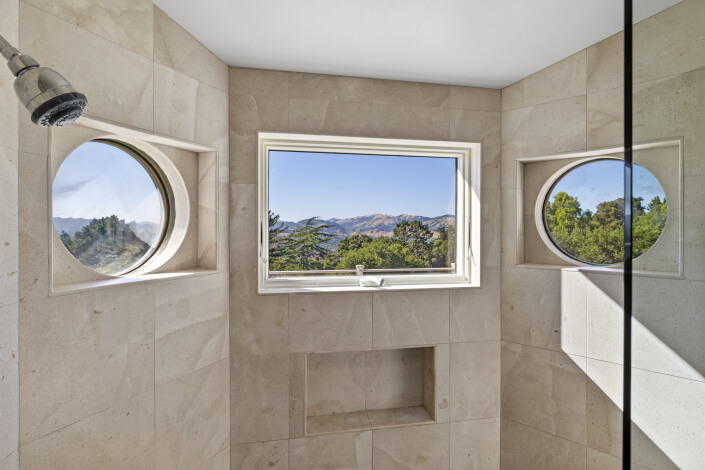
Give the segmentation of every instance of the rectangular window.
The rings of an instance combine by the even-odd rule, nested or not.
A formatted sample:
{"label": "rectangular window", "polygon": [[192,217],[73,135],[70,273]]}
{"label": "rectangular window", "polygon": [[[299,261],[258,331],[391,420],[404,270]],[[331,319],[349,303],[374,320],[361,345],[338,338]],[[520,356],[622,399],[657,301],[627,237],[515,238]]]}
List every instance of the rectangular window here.
{"label": "rectangular window", "polygon": [[479,285],[480,143],[467,143],[259,133],[259,292],[382,290]]}

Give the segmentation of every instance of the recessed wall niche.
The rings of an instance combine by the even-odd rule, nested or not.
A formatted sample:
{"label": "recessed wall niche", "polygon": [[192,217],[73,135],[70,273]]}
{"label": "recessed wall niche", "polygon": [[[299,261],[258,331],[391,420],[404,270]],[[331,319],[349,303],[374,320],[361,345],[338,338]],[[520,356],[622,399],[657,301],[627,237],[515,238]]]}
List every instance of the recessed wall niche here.
{"label": "recessed wall niche", "polygon": [[[439,347],[409,348],[302,354],[292,355],[292,365],[299,363],[301,367],[292,366],[292,425],[298,422],[302,424],[301,429],[291,429],[295,435],[313,435],[394,427],[437,422],[440,417],[437,410],[447,408],[447,397],[442,397],[443,393],[439,385],[447,381],[447,377],[443,377],[442,368],[436,366],[449,358]],[[297,383],[302,385],[297,395]]]}
{"label": "recessed wall niche", "polygon": [[[611,148],[599,150],[517,159],[515,171],[517,192],[516,206],[516,265],[535,267],[575,267],[583,269],[612,270],[621,269],[621,265],[595,267],[568,260],[558,255],[549,247],[539,231],[544,229],[537,221],[537,213],[542,204],[546,191],[550,191],[551,184],[570,167],[588,161],[600,159],[611,159],[624,160],[624,148]],[[683,273],[683,253],[682,249],[683,225],[680,215],[683,198],[683,143],[681,138],[633,145],[633,161],[653,174],[662,186],[668,201],[668,218],[660,238],[649,250],[634,260],[633,266],[636,273],[653,274],[681,277]]]}
{"label": "recessed wall niche", "polygon": [[[213,272],[222,267],[217,266],[217,214],[218,206],[217,183],[218,156],[215,148],[149,133],[84,116],[70,127],[51,129],[49,147],[49,176],[48,180],[50,287],[51,292],[58,293],[114,284],[169,277],[190,275]],[[168,182],[171,198],[169,234],[160,247],[146,262],[134,270],[117,276],[102,274],[81,264],[64,246],[55,227],[52,210],[53,202],[53,182],[62,163],[73,150],[85,143],[93,141],[109,141],[133,149],[148,158],[163,172],[163,178]]]}

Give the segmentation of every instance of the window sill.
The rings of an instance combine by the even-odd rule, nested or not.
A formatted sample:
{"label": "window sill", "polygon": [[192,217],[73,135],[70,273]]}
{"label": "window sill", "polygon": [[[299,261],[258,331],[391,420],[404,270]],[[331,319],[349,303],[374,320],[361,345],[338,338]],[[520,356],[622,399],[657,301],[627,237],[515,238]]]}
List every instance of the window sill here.
{"label": "window sill", "polygon": [[138,283],[158,282],[216,274],[221,271],[206,269],[196,269],[192,270],[150,274],[146,274],[135,276],[124,276],[94,281],[89,281],[70,284],[53,285],[50,291],[49,296],[51,297],[108,288]]}
{"label": "window sill", "polygon": [[477,288],[482,286],[478,283],[440,283],[436,284],[417,284],[395,285],[376,287],[348,286],[287,287],[277,288],[271,287],[259,288],[258,293],[267,295],[268,294],[309,293],[342,293],[365,292],[384,292],[407,291],[417,291],[442,289]]}
{"label": "window sill", "polygon": [[[623,276],[625,271],[621,265],[613,267],[591,266],[586,266],[572,265],[574,266],[562,265],[534,264],[518,264],[514,267],[522,269],[543,269],[548,270],[575,271],[591,273],[618,275]],[[652,277],[674,279],[685,279],[684,275],[671,272],[666,272],[635,270],[632,273],[633,276],[642,277]]]}

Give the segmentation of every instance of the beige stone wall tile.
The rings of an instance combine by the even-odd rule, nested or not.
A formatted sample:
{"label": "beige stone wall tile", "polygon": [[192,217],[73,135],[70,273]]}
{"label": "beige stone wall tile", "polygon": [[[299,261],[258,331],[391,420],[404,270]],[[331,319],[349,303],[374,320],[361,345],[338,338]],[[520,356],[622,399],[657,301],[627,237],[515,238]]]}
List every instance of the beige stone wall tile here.
{"label": "beige stone wall tile", "polygon": [[289,93],[290,72],[234,67],[229,68],[229,94],[279,96],[288,97]]}
{"label": "beige stone wall tile", "polygon": [[289,316],[288,309],[289,295],[257,295],[257,275],[252,272],[236,272],[230,274],[230,353],[256,355],[288,352],[289,326]]}
{"label": "beige stone wall tile", "polygon": [[623,366],[588,358],[587,363],[588,378],[587,383],[587,446],[598,451],[621,459],[622,453],[622,422]]}
{"label": "beige stone wall tile", "polygon": [[[502,415],[506,418],[584,445],[586,441],[586,394],[585,359],[579,359],[557,352],[509,343],[503,343],[502,354]],[[576,365],[575,360],[579,361],[581,365]]]}
{"label": "beige stone wall tile", "polygon": [[[88,97],[87,114],[149,130],[153,127],[153,62],[145,57],[92,34],[53,15],[21,2],[20,7],[20,48],[29,52],[41,65],[59,70],[74,87]],[[45,33],[52,30],[51,36]]]}
{"label": "beige stone wall tile", "polygon": [[559,294],[561,290],[561,271],[554,270],[519,268],[504,268],[502,272],[502,304],[501,308],[502,324],[502,340],[560,351],[561,347],[561,299]]}
{"label": "beige stone wall tile", "polygon": [[702,308],[705,303],[705,282],[641,277],[634,277],[633,282],[633,298],[632,365],[636,368],[662,373],[678,377],[704,382],[705,360],[705,344],[702,339],[705,328],[705,319],[702,314]]}
{"label": "beige stone wall tile", "polygon": [[27,0],[26,3],[33,5],[70,23],[150,59],[153,57],[153,3],[148,0],[128,0],[117,2],[109,0],[82,0],[67,2],[58,0]]}
{"label": "beige stone wall tile", "polygon": [[364,135],[374,106],[368,102],[330,101],[306,99],[289,99],[289,123],[290,131],[315,134],[340,135]]}
{"label": "beige stone wall tile", "polygon": [[257,203],[256,188],[254,184],[231,184],[230,205],[230,272],[245,271],[255,271],[258,253],[257,240]]}
{"label": "beige stone wall tile", "polygon": [[365,352],[347,352],[345,353],[335,353],[313,354],[307,356],[306,379],[306,416],[316,416],[359,411],[365,410],[365,364],[366,360]]}
{"label": "beige stone wall tile", "polygon": [[257,356],[231,355],[230,385],[231,415],[231,443],[235,444],[285,439],[289,438],[289,354],[271,354]]}
{"label": "beige stone wall tile", "polygon": [[[501,264],[503,268],[514,268],[517,263],[517,255],[523,253],[523,248],[519,252],[517,230],[517,217],[516,213],[517,209],[517,191],[513,189],[503,189],[501,193],[500,209],[501,219]],[[503,279],[506,269],[502,269],[501,273]]]}
{"label": "beige stone wall tile", "polygon": [[[705,227],[705,176],[699,175],[697,176],[685,176],[684,181],[684,211],[682,215],[684,222],[684,273],[687,280],[705,280],[705,240],[702,236],[703,227]],[[690,174],[686,165],[686,175]]]}
{"label": "beige stone wall tile", "polygon": [[424,349],[417,348],[382,351],[370,351],[365,353],[365,405],[368,410],[409,407],[422,405],[424,400]]}
{"label": "beige stone wall tile", "polygon": [[154,128],[155,132],[190,141],[195,141],[196,111],[199,85],[198,81],[174,70],[156,63],[154,67]]}
{"label": "beige stone wall tile", "polygon": [[482,270],[482,286],[479,290],[474,288],[464,289],[454,289],[450,291],[450,342],[488,341],[492,340],[499,341],[501,321],[500,310],[500,268],[487,268]]}
{"label": "beige stone wall tile", "polygon": [[[435,347],[433,351],[434,369],[433,374],[434,390],[435,414],[434,418],[437,423],[442,423],[450,421],[450,346],[447,344],[440,344]],[[425,401],[424,405],[430,410],[429,404]]]}
{"label": "beige stone wall tile", "polygon": [[[31,122],[31,116],[25,108],[19,108],[19,149],[21,153],[24,152],[37,155],[46,156],[49,152],[49,139],[50,129],[45,127],[38,126]],[[12,98],[16,100],[16,95],[13,94],[10,98],[8,94],[8,101]]]}
{"label": "beige stone wall tile", "polygon": [[230,455],[230,450],[229,446],[228,446],[206,463],[202,470],[231,470]]}
{"label": "beige stone wall tile", "polygon": [[375,79],[373,87],[374,99],[374,103],[383,104],[436,107],[439,108],[448,107],[450,100],[450,87],[446,85],[390,80],[383,80]]}
{"label": "beige stone wall tile", "polygon": [[46,156],[41,157],[29,154],[20,154],[19,163],[18,205],[19,253],[18,265],[19,301],[22,302],[47,298],[49,289],[48,258],[48,246],[49,230],[54,230],[53,226],[49,227],[47,217],[42,214],[48,214],[48,208],[47,193],[39,188],[47,188],[47,169]]}
{"label": "beige stone wall tile", "polygon": [[289,73],[289,98],[300,98],[316,100],[324,100],[358,102],[371,102],[374,95],[374,80],[363,78],[304,73]]}
{"label": "beige stone wall tile", "polygon": [[457,343],[450,344],[450,421],[461,421],[471,419],[499,417],[500,413],[501,350],[499,340],[489,342]]}
{"label": "beige stone wall tile", "polygon": [[502,192],[500,189],[482,189],[482,217],[481,228],[482,232],[481,237],[481,265],[489,269],[501,266],[501,221],[502,217],[501,208],[502,200],[501,202]]}
{"label": "beige stone wall tile", "polygon": [[424,425],[390,429],[374,430],[373,451],[373,467],[388,470],[398,469],[402,470],[419,469],[448,469],[450,464],[449,447],[450,437],[449,424],[442,424]]}
{"label": "beige stone wall tile", "polygon": [[454,422],[450,423],[450,470],[491,470],[500,468],[500,418],[490,418],[468,421]]}
{"label": "beige stone wall tile", "polygon": [[606,91],[597,93],[589,94],[587,100],[587,145],[588,149],[592,149],[624,145],[624,88],[616,88]]}
{"label": "beige stone wall tile", "polygon": [[705,459],[705,448],[701,445],[705,436],[702,424],[705,419],[705,383],[633,368],[632,373],[632,422],[637,425],[632,427],[632,452],[634,463],[650,468],[678,469],[697,468]]}
{"label": "beige stone wall tile", "polygon": [[390,409],[372,410],[367,412],[367,416],[373,429],[378,429],[400,427],[423,424],[431,424],[435,422],[424,407],[419,406],[415,407]]}
{"label": "beige stone wall tile", "polygon": [[500,189],[500,180],[501,120],[501,113],[497,112],[462,110],[451,109],[450,114],[450,140],[457,141],[481,142],[482,180],[482,188]]}
{"label": "beige stone wall tile", "polygon": [[375,104],[372,109],[369,121],[363,131],[364,135],[372,137],[425,139],[434,140],[447,140],[449,136],[450,111],[446,108],[422,106],[415,106],[391,104]]}
{"label": "beige stone wall tile", "polygon": [[591,46],[587,50],[587,92],[590,93],[622,87],[624,86],[624,33],[620,32]]}
{"label": "beige stone wall tile", "polygon": [[502,110],[506,111],[564,99],[586,94],[587,56],[585,49],[507,87],[502,90]]}
{"label": "beige stone wall tile", "polygon": [[524,470],[528,469],[557,470],[586,470],[586,447],[561,438],[503,418],[501,425],[501,470]]}
{"label": "beige stone wall tile", "polygon": [[229,354],[228,321],[228,273],[170,281],[155,285],[155,385],[158,387],[163,384],[226,358]]}
{"label": "beige stone wall tile", "polygon": [[17,449],[7,456],[7,457],[0,459],[0,470],[19,470],[19,449]]}
{"label": "beige stone wall tile", "polygon": [[358,411],[349,413],[324,415],[318,416],[312,416],[307,418],[306,429],[308,435],[315,435],[344,432],[371,430],[371,425],[368,417],[368,413],[364,411]]}
{"label": "beige stone wall tile", "polygon": [[215,147],[218,151],[218,181],[222,183],[229,183],[229,99],[227,93],[205,84],[199,83],[197,94],[195,125],[195,142]]}
{"label": "beige stone wall tile", "polygon": [[[24,109],[21,110],[14,91],[14,79],[11,74],[6,72],[0,79],[0,99],[2,99],[3,105],[0,109],[0,123],[4,124],[0,128],[0,147],[4,147],[10,150],[19,150],[18,133],[18,111],[26,113]],[[19,0],[3,0],[0,4],[2,8],[3,14],[0,18],[0,30],[7,41],[18,47],[19,39]],[[19,116],[27,118],[28,116],[19,113]]]}
{"label": "beige stone wall tile", "polygon": [[219,59],[172,19],[158,8],[154,6],[154,61],[176,70],[200,81],[208,84],[226,93],[228,89],[228,67]]}
{"label": "beige stone wall tile", "polygon": [[371,431],[363,431],[365,432],[336,434],[293,439],[289,441],[289,470],[308,470],[312,468],[327,470],[341,469],[372,470],[372,447],[373,435]]}
{"label": "beige stone wall tile", "polygon": [[0,206],[0,218],[3,222],[0,226],[0,307],[18,303],[19,275],[18,271],[19,259],[19,247],[18,196],[18,184],[19,176],[18,151],[0,146],[0,196],[3,202]]}
{"label": "beige stone wall tile", "polygon": [[129,286],[54,297],[46,300],[28,302],[20,304],[20,393],[23,398],[20,404],[20,442],[25,443],[48,434],[108,408],[125,399],[136,396],[153,388],[154,379],[154,285]]}
{"label": "beige stone wall tile", "polygon": [[259,95],[250,95],[230,94],[230,128],[237,136],[248,136],[255,135],[261,131],[275,132],[288,130],[289,122],[289,101],[279,96]]}
{"label": "beige stone wall tile", "polygon": [[305,407],[307,388],[307,374],[306,370],[307,364],[307,358],[305,354],[298,353],[289,355],[289,439],[304,437],[307,421],[307,415]]}
{"label": "beige stone wall tile", "polygon": [[354,349],[368,349],[372,347],[372,313],[373,295],[369,293],[353,293],[349,294],[295,294],[289,296],[289,316],[290,350],[294,352],[315,352],[334,351]]}
{"label": "beige stone wall tile", "polygon": [[18,304],[0,307],[0,420],[3,424],[0,428],[0,463],[18,449],[19,442],[19,372],[18,368],[19,356],[18,333]]}
{"label": "beige stone wall tile", "polygon": [[635,25],[633,32],[633,38],[634,50],[633,55],[634,77],[635,82],[640,82],[688,72],[702,68],[705,64],[705,57],[700,49],[691,45],[703,42],[705,38],[705,11],[697,0],[686,0],[674,6]]}
{"label": "beige stone wall tile", "polygon": [[229,130],[229,154],[230,156],[229,179],[231,183],[242,184],[257,184],[257,136],[253,134],[245,135],[238,135],[237,131]]}
{"label": "beige stone wall tile", "polygon": [[157,470],[199,469],[208,467],[214,457],[229,445],[229,390],[230,384],[228,372],[230,362],[225,359],[159,387],[155,391],[156,466]]}
{"label": "beige stone wall tile", "polygon": [[[587,101],[585,95],[575,97],[505,112],[502,115],[502,160],[509,163],[515,158],[537,156],[586,149],[586,109]],[[561,129],[560,133],[555,131]]]}
{"label": "beige stone wall tile", "polygon": [[624,334],[623,305],[623,298],[624,288],[621,275],[596,274],[592,273],[588,275],[587,298],[587,355],[591,358],[621,364],[623,360],[623,338]]}
{"label": "beige stone wall tile", "polygon": [[111,407],[46,436],[22,445],[21,449],[23,470],[63,470],[86,469],[117,470],[128,468],[132,470],[154,470],[155,446],[154,423],[154,392],[150,391],[133,398],[115,403]]}
{"label": "beige stone wall tile", "polygon": [[430,291],[373,293],[373,348],[379,348],[397,346],[403,346],[424,345],[449,342],[449,292],[445,290]]}
{"label": "beige stone wall tile", "polygon": [[450,86],[450,108],[455,109],[462,109],[480,111],[501,111],[501,90],[493,89],[462,86]]}
{"label": "beige stone wall tile", "polygon": [[621,459],[598,451],[587,447],[587,470],[620,470],[623,468]]}
{"label": "beige stone wall tile", "polygon": [[[587,353],[587,301],[589,279],[584,272],[563,270],[560,274],[560,292],[556,294],[560,295],[560,332],[561,350],[566,353],[585,357]],[[615,276],[615,282],[622,282],[619,278]]]}
{"label": "beige stone wall tile", "polygon": [[274,441],[231,445],[231,470],[267,469],[278,470],[286,470],[289,468],[288,461],[288,440]]}

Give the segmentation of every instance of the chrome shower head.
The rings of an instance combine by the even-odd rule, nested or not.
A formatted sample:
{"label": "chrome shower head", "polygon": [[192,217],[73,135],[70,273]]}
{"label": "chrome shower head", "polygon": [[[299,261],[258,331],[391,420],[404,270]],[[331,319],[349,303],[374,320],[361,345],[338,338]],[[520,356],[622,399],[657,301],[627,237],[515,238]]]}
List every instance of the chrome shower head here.
{"label": "chrome shower head", "polygon": [[30,112],[32,122],[40,126],[62,126],[72,123],[81,116],[87,104],[87,98],[75,89],[71,85],[62,75],[50,68],[41,67],[31,56],[23,55],[0,35],[0,52],[8,61],[8,66],[15,77],[14,87],[19,100]]}

